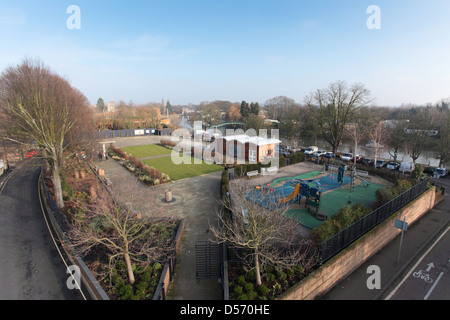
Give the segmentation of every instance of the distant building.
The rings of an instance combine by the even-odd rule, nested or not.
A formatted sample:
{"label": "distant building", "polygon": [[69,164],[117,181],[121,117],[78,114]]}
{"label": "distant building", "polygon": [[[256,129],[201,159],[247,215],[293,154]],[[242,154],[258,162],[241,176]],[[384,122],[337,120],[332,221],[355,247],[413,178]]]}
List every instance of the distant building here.
{"label": "distant building", "polygon": [[170,126],[171,124],[171,119],[169,118],[163,118],[165,119],[161,119],[160,123],[163,125]]}
{"label": "distant building", "polygon": [[115,105],[114,101],[112,101],[107,104],[106,112],[114,112],[116,108]]}
{"label": "distant building", "polygon": [[281,142],[279,139],[268,139],[256,136],[257,137],[251,137],[247,135],[232,135],[230,136],[216,137],[219,148],[218,153],[225,157],[236,158],[251,163],[257,163],[266,160],[274,159],[276,156],[275,152],[277,147]]}

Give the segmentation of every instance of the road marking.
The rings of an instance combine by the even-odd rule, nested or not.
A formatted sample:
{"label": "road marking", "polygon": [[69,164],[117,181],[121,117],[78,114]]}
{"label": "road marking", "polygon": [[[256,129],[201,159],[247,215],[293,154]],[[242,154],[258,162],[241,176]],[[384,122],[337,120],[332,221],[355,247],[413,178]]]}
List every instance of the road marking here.
{"label": "road marking", "polygon": [[434,289],[441,278],[443,276],[444,272],[441,272],[440,274],[433,285],[428,292],[424,298],[424,300],[427,300],[428,298],[431,294]]}
{"label": "road marking", "polygon": [[385,299],[386,300],[390,300],[392,297],[403,284],[406,280],[416,268],[422,261],[425,257],[434,247],[449,230],[450,229],[450,225],[439,237],[433,244],[422,256],[417,262],[410,270],[407,274],[402,280],[394,289]]}

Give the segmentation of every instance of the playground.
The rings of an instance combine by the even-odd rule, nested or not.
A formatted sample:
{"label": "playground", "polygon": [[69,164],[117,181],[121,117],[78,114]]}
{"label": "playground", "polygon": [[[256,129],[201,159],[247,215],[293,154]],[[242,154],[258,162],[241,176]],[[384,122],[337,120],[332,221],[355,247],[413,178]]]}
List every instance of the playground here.
{"label": "playground", "polygon": [[341,208],[350,203],[353,204],[360,203],[370,208],[376,200],[375,194],[376,190],[385,186],[380,184],[370,183],[364,173],[335,167],[325,171],[313,171],[290,177],[284,177],[276,179],[269,183],[254,187],[254,189],[247,194],[247,198],[257,203],[274,211],[285,211],[285,215],[295,220],[308,229],[312,229],[318,226],[325,220],[333,216]]}

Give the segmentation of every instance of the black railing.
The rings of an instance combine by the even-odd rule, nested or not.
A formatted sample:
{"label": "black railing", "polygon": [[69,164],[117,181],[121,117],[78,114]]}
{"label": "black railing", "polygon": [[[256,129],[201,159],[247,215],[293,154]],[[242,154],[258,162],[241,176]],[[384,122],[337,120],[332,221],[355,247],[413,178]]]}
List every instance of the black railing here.
{"label": "black railing", "polygon": [[387,203],[381,206],[340,232],[323,242],[317,246],[320,252],[321,263],[324,263],[359,238],[403,207],[425,192],[427,188],[428,179],[426,179],[416,185]]}

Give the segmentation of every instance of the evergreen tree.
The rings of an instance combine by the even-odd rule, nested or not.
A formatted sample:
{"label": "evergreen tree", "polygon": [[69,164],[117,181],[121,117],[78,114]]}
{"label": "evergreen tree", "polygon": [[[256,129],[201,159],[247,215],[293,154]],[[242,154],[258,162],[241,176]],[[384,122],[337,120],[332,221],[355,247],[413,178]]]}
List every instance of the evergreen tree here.
{"label": "evergreen tree", "polygon": [[106,107],[103,99],[100,97],[97,101],[97,102],[96,106],[98,110],[102,112],[106,111]]}

